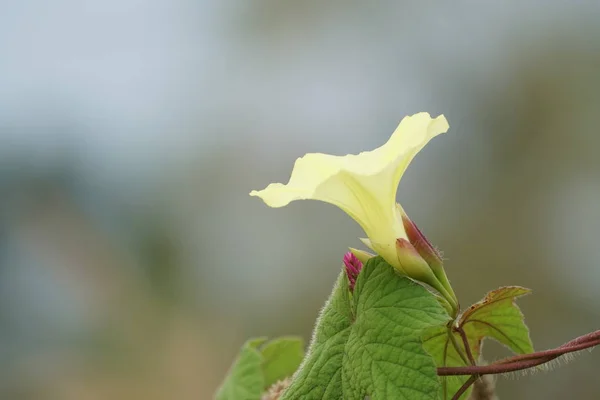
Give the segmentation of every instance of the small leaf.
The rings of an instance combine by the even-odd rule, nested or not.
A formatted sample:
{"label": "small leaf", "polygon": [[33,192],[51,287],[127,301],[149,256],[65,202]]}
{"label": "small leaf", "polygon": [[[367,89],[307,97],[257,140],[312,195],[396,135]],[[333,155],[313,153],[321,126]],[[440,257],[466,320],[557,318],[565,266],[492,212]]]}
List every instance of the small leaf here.
{"label": "small leaf", "polygon": [[478,341],[476,346],[479,351],[483,337],[491,337],[510,348],[514,352],[518,354],[530,353],[534,351],[527,326],[525,324],[523,315],[515,302],[516,298],[529,294],[531,289],[515,286],[498,288],[488,293],[483,300],[473,305],[463,313],[460,324],[469,338]]}
{"label": "small leaf", "polygon": [[308,354],[289,388],[284,393],[281,400],[300,399],[329,399],[362,400],[367,396],[373,399],[408,399],[423,400],[437,399],[440,384],[436,372],[434,361],[423,349],[421,339],[424,329],[442,324],[450,318],[430,292],[420,285],[395,273],[394,269],[380,257],[375,257],[367,262],[357,279],[353,294],[349,295],[348,280],[343,272],[340,276],[333,292],[321,313]]}
{"label": "small leaf", "polygon": [[247,341],[242,348],[238,357],[232,366],[225,380],[215,395],[216,400],[259,400],[264,392],[273,384],[292,375],[297,369],[303,359],[303,339],[295,337],[282,337],[271,341],[265,344],[266,338],[258,338]]}
{"label": "small leaf", "polygon": [[298,368],[304,356],[304,343],[301,338],[293,337],[283,337],[274,340],[266,344],[261,350],[262,355],[264,359],[262,366],[265,382],[266,389],[276,382],[292,375]]}
{"label": "small leaf", "polygon": [[[522,314],[515,302],[516,298],[530,293],[529,289],[514,286],[505,287],[489,292],[484,299],[468,308],[461,316],[452,334],[457,344],[456,348],[450,339],[448,327],[440,326],[429,329],[423,337],[424,347],[434,358],[438,366],[461,366],[470,365],[461,356],[456,349],[457,346],[465,358],[467,353],[460,331],[462,330],[466,336],[474,361],[478,360],[481,353],[483,338],[490,337],[509,347],[514,353],[523,354],[533,352],[533,348],[527,327]],[[469,377],[465,376],[448,376],[443,379],[441,399],[450,399]],[[469,389],[460,399],[466,399],[470,393]]]}
{"label": "small leaf", "polygon": [[263,361],[263,356],[257,348],[266,341],[266,338],[258,338],[247,341],[242,348],[238,357],[232,366],[225,380],[215,395],[216,400],[259,400],[263,392],[265,384],[265,380],[261,369],[261,365]]}

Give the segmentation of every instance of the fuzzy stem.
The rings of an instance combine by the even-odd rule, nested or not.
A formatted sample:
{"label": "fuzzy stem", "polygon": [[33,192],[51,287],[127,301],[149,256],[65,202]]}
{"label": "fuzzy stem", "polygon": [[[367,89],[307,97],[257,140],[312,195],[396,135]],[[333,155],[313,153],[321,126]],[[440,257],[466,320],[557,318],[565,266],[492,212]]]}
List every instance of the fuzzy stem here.
{"label": "fuzzy stem", "polygon": [[548,362],[562,355],[582,350],[600,345],[600,330],[579,337],[556,348],[548,350],[507,358],[491,364],[483,366],[445,367],[439,367],[437,370],[438,376],[476,375],[497,374],[517,371],[534,367]]}

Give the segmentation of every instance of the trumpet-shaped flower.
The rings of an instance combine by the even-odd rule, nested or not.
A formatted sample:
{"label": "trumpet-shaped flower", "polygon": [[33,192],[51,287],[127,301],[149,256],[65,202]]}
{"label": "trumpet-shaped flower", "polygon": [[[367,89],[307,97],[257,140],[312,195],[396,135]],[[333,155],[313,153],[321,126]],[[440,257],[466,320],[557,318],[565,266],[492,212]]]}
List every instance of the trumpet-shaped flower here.
{"label": "trumpet-shaped flower", "polygon": [[332,204],[342,209],[360,225],[368,237],[365,243],[397,270],[415,279],[434,285],[431,280],[437,281],[431,270],[410,243],[403,223],[401,209],[396,206],[397,188],[401,178],[415,155],[434,137],[447,131],[449,127],[444,115],[432,119],[427,112],[404,117],[386,144],[376,149],[356,155],[336,156],[317,153],[310,153],[296,160],[291,176],[287,184],[275,183],[269,185],[261,191],[252,191],[249,195],[260,197],[269,207],[282,207],[293,201],[307,199],[318,200]]}

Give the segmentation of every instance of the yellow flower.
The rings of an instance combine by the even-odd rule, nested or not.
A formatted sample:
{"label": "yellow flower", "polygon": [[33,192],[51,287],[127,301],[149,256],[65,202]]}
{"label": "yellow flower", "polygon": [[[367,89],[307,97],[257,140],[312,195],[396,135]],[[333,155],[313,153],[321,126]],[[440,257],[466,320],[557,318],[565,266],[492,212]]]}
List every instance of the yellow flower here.
{"label": "yellow flower", "polygon": [[282,207],[296,200],[318,200],[332,204],[342,209],[360,225],[368,237],[364,242],[397,270],[415,279],[434,285],[429,281],[433,275],[427,264],[410,245],[407,234],[403,225],[401,208],[396,207],[396,196],[398,184],[408,166],[416,154],[434,137],[447,131],[449,126],[443,114],[432,119],[428,113],[419,113],[404,118],[386,144],[372,151],[364,152],[357,155],[336,156],[317,153],[310,153],[296,160],[290,179],[287,184],[275,183],[268,185],[264,190],[251,192],[250,196],[259,196],[269,207]]}

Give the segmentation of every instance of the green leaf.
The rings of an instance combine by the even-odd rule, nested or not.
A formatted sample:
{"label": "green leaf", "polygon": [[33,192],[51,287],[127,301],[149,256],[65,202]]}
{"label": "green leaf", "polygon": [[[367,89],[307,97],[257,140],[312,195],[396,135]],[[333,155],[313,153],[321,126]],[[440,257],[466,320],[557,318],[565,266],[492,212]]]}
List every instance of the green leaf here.
{"label": "green leaf", "polygon": [[237,359],[232,366],[225,380],[215,395],[216,400],[259,400],[263,392],[265,385],[265,380],[261,369],[261,365],[263,361],[263,356],[257,348],[266,341],[266,338],[259,338],[250,340],[244,344]]}
{"label": "green leaf", "polygon": [[[447,326],[440,326],[429,329],[423,337],[425,349],[433,356],[438,366],[462,366],[469,365],[467,354],[461,332],[466,336],[474,361],[478,360],[481,353],[483,338],[491,337],[510,348],[514,353],[523,354],[533,352],[533,348],[527,327],[524,322],[524,317],[515,302],[516,298],[528,294],[531,290],[520,287],[505,287],[489,292],[484,299],[468,308],[460,317],[452,333],[456,345],[454,345]],[[443,378],[441,399],[450,399],[469,377],[465,376],[451,376]],[[466,399],[470,393],[469,389],[460,399]],[[457,347],[463,355],[463,358],[456,349]]]}
{"label": "green leaf", "polygon": [[476,342],[476,347],[479,351],[483,337],[492,337],[518,354],[530,353],[534,351],[527,326],[524,321],[524,317],[515,302],[516,298],[529,294],[532,290],[516,286],[498,288],[488,293],[483,300],[473,305],[462,314],[461,324],[468,337]]}
{"label": "green leaf", "polygon": [[309,352],[290,386],[284,393],[280,400],[301,399],[329,399],[362,400],[367,396],[376,399],[408,399],[412,400],[437,399],[440,384],[433,359],[423,350],[421,339],[424,330],[448,321],[449,317],[430,292],[420,285],[395,273],[394,269],[378,256],[368,261],[359,274],[352,297],[348,290],[348,281],[344,273],[340,274],[332,294],[319,317]]}
{"label": "green leaf", "polygon": [[281,337],[265,344],[266,338],[259,338],[250,340],[244,344],[237,359],[232,366],[225,380],[214,397],[218,400],[260,400],[261,396],[271,385],[280,380],[290,376],[298,369],[303,357],[303,339],[295,337]]}
{"label": "green leaf", "polygon": [[263,375],[265,380],[265,386],[267,388],[278,381],[286,378],[292,375],[298,368],[304,356],[304,343],[301,338],[293,337],[283,337],[274,340],[266,344],[261,350],[262,355],[264,359],[262,366]]}

